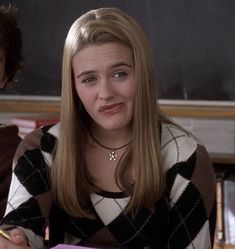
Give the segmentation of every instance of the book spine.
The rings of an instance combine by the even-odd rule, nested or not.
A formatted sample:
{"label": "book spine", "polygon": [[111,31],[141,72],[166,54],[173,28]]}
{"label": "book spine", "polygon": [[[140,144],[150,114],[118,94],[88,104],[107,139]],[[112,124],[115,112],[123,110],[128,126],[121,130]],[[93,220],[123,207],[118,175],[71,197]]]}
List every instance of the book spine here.
{"label": "book spine", "polygon": [[26,127],[34,129],[45,125],[48,125],[57,123],[59,121],[59,117],[58,119],[47,119],[41,120],[19,119],[13,119],[12,118],[11,123],[17,125],[19,127]]}
{"label": "book spine", "polygon": [[224,183],[223,187],[224,191],[224,199],[223,197],[224,203],[223,201],[224,207],[223,205],[224,211],[224,239],[225,243],[233,245],[235,245],[235,181],[233,180],[227,179],[223,181],[225,182]]}
{"label": "book spine", "polygon": [[223,179],[222,177],[218,177],[216,181],[216,205],[217,209],[216,218],[216,228],[215,239],[217,243],[223,243],[224,241],[224,218],[223,201]]}
{"label": "book spine", "polygon": [[18,126],[19,133],[23,134],[27,134],[33,131],[34,129],[35,128],[28,127]]}

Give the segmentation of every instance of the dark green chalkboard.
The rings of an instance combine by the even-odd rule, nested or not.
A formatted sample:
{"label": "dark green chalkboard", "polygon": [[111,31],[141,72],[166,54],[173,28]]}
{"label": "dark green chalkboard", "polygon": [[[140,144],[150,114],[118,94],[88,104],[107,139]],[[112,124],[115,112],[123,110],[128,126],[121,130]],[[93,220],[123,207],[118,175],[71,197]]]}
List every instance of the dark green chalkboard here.
{"label": "dark green chalkboard", "polygon": [[121,8],[136,18],[146,32],[151,42],[156,62],[156,72],[158,84],[158,94],[160,98],[171,99],[210,100],[235,100],[235,0],[105,0],[12,0],[6,1],[1,0],[0,3],[14,3],[18,8],[18,18],[24,37],[24,68],[18,77],[18,83],[10,87],[2,94],[19,95],[60,96],[61,64],[63,45],[68,29],[74,20],[84,12],[90,9],[105,6],[113,6]]}

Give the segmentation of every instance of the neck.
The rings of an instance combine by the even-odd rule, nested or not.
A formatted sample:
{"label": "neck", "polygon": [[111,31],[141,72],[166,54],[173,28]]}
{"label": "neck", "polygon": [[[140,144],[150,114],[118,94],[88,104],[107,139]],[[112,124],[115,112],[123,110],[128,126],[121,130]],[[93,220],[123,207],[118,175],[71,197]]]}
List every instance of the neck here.
{"label": "neck", "polygon": [[131,139],[131,133],[129,128],[122,129],[116,130],[106,130],[102,128],[98,127],[91,127],[90,133],[95,139],[104,145],[111,148],[114,148],[122,146],[125,144],[129,143]]}

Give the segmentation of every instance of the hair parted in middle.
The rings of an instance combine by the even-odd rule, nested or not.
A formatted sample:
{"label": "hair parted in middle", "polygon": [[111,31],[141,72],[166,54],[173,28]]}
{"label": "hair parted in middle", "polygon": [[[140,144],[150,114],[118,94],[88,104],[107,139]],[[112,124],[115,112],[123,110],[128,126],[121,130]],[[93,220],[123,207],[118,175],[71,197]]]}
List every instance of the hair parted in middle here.
{"label": "hair parted in middle", "polygon": [[[151,50],[148,39],[142,29],[133,18],[121,10],[116,8],[99,8],[88,12],[84,14],[73,23],[68,33],[65,43],[64,48],[62,72],[62,85],[60,133],[57,147],[55,153],[54,164],[52,168],[52,192],[59,205],[63,208],[70,214],[74,216],[89,217],[89,212],[87,209],[89,201],[89,196],[94,187],[92,184],[92,179],[86,168],[84,149],[87,139],[90,118],[84,109],[82,112],[79,107],[80,101],[76,91],[72,66],[72,62],[75,54],[86,46],[97,44],[102,44],[113,42],[127,46],[132,51],[134,70],[134,77],[137,84],[132,123],[132,140],[130,148],[118,165],[115,176],[116,180],[131,196],[131,200],[126,210],[128,211],[137,209],[142,205],[147,206],[154,203],[162,194],[164,190],[164,176],[161,163],[160,142],[158,122],[159,123],[158,107],[156,98],[154,68],[154,64]],[[128,171],[130,167],[134,167],[135,177],[135,182],[133,186],[128,180]]]}

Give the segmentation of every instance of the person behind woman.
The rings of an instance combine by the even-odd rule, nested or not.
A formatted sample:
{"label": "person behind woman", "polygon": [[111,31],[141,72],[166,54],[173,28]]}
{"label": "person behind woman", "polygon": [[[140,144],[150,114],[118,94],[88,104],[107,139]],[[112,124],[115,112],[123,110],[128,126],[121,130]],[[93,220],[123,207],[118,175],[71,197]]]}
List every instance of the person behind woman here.
{"label": "person behind woman", "polygon": [[22,34],[17,22],[16,17],[16,7],[9,5],[1,5],[0,8],[0,89],[3,89],[8,83],[13,82],[16,75],[19,70],[22,66]]}
{"label": "person behind woman", "polygon": [[[2,5],[0,8],[0,90],[4,89],[8,83],[11,84],[15,77],[22,64],[22,35],[15,16],[16,10],[15,6],[7,5],[8,6]],[[12,162],[15,151],[17,146],[21,140],[18,135],[18,127],[14,125],[8,125],[0,124],[0,149],[1,153],[0,160],[0,219],[3,217],[6,206],[7,197],[10,185],[11,174],[12,170]]]}
{"label": "person behind woman", "polygon": [[212,248],[215,225],[215,179],[206,148],[192,135],[160,114],[156,99],[154,65],[149,43],[143,31],[133,18],[117,8],[100,8],[84,14],[74,22],[69,31],[65,42],[63,58],[62,77],[61,120],[59,124],[38,129],[26,136],[18,148],[15,159],[13,175],[6,214],[1,226],[9,235],[11,241],[0,238],[0,248],[42,248],[46,228],[49,224],[50,247],[61,243],[94,246],[101,248],[181,248]]}

